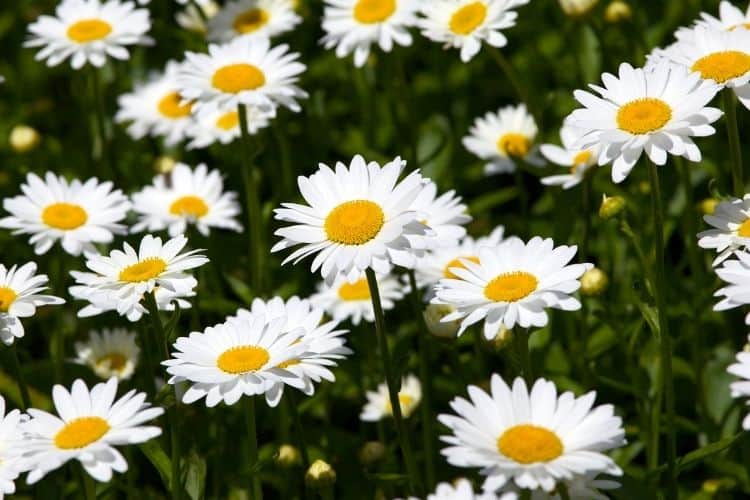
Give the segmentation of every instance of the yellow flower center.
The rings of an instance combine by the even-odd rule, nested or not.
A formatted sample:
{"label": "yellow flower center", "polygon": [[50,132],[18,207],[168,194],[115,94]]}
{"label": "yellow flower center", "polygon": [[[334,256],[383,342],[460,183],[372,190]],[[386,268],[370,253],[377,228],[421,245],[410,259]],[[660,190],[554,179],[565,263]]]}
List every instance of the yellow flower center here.
{"label": "yellow flower center", "polygon": [[266,349],[257,346],[246,345],[231,348],[223,352],[218,358],[216,363],[218,368],[227,373],[234,374],[239,374],[256,371],[262,368],[270,360],[270,354]]}
{"label": "yellow flower center", "polygon": [[209,208],[205,202],[199,197],[190,195],[188,196],[183,196],[172,203],[169,210],[171,214],[179,216],[188,216],[198,218],[205,216],[209,212]]}
{"label": "yellow flower center", "polygon": [[382,208],[377,204],[368,200],[355,200],[342,203],[333,209],[326,218],[324,226],[328,239],[334,242],[347,245],[362,245],[373,239],[380,231],[384,224],[385,217]]}
{"label": "yellow flower center", "polygon": [[263,71],[257,67],[253,65],[245,63],[239,63],[221,67],[213,74],[212,81],[212,86],[220,91],[228,93],[237,93],[248,90],[254,90],[264,85],[266,80]]}
{"label": "yellow flower center", "polygon": [[590,161],[593,153],[589,150],[585,150],[576,154],[573,159],[573,164],[570,169],[570,174],[573,175],[577,172],[579,168],[586,166]]}
{"label": "yellow flower center", "polygon": [[718,52],[702,57],[694,63],[691,69],[700,73],[702,78],[714,80],[718,83],[724,83],[730,80],[741,76],[750,71],[750,54],[740,51],[731,50]]}
{"label": "yellow flower center", "polygon": [[170,92],[159,101],[158,106],[158,111],[164,116],[168,118],[175,119],[183,118],[190,115],[192,109],[193,103],[189,102],[182,104],[182,99],[178,92]]}
{"label": "yellow flower center", "polygon": [[290,359],[290,360],[283,362],[278,365],[276,365],[280,368],[287,368],[287,367],[300,364],[302,362],[298,359]]}
{"label": "yellow flower center", "polygon": [[95,363],[98,368],[108,368],[108,369],[120,372],[125,368],[127,361],[127,357],[119,352],[111,352],[97,359]]}
{"label": "yellow flower center", "polygon": [[74,23],[68,28],[67,33],[68,38],[75,42],[82,44],[103,39],[112,32],[112,27],[108,22],[98,19],[85,19]]}
{"label": "yellow flower center", "polygon": [[619,110],[616,117],[617,123],[620,129],[635,135],[646,134],[660,129],[669,122],[672,116],[672,110],[670,106],[662,100],[655,98],[640,98],[623,105]]}
{"label": "yellow flower center", "polygon": [[341,299],[345,301],[355,301],[370,300],[370,293],[368,284],[366,278],[362,278],[354,283],[350,283],[346,282],[341,285],[338,291],[338,294]]}
{"label": "yellow flower center", "polygon": [[500,137],[497,142],[497,147],[501,154],[512,157],[521,158],[525,157],[531,148],[531,140],[526,136],[519,133],[507,133]]}
{"label": "yellow flower center", "polygon": [[[400,393],[398,395],[399,405],[402,410],[405,407],[410,405],[414,400],[414,398],[406,394]],[[393,408],[389,398],[386,402],[387,413],[392,414],[393,412]]]}
{"label": "yellow flower center", "polygon": [[496,302],[514,302],[526,297],[536,290],[538,285],[538,281],[536,277],[529,273],[520,271],[501,274],[495,278],[486,285],[484,292],[485,296],[490,300]]}
{"label": "yellow flower center", "polygon": [[479,264],[479,258],[475,256],[470,256],[466,257],[459,257],[452,260],[446,265],[443,271],[444,278],[455,279],[461,279],[451,271],[451,268],[455,268],[466,269],[466,266],[461,261],[462,259],[470,261],[474,263]]}
{"label": "yellow flower center", "polygon": [[88,218],[86,211],[81,206],[74,204],[62,202],[49,205],[42,211],[41,219],[48,226],[56,229],[65,230],[73,230],[85,224]]}
{"label": "yellow flower center", "polygon": [[66,450],[82,448],[101,439],[111,428],[107,421],[100,417],[93,416],[77,418],[69,422],[55,435],[54,440],[55,445],[60,449]]}
{"label": "yellow flower center", "polygon": [[230,111],[222,115],[217,119],[216,124],[217,127],[227,131],[231,130],[235,128],[239,125],[239,116],[238,112],[234,111]]}
{"label": "yellow flower center", "polygon": [[269,14],[266,10],[258,8],[251,8],[238,15],[233,22],[233,28],[238,33],[244,34],[256,31],[265,25],[269,19]]}
{"label": "yellow flower center", "polygon": [[483,2],[477,1],[466,5],[454,12],[450,20],[449,26],[451,31],[458,35],[467,35],[471,33],[484,22],[487,14],[487,7]]}
{"label": "yellow flower center", "polygon": [[132,265],[128,266],[121,271],[119,275],[119,280],[121,281],[134,283],[135,282],[144,282],[155,278],[162,274],[167,267],[167,263],[159,257],[151,257]]}
{"label": "yellow flower center", "polygon": [[506,430],[497,441],[498,452],[520,464],[529,464],[552,461],[563,454],[563,444],[556,434],[544,428],[532,425],[517,425]]}
{"label": "yellow flower center", "polygon": [[10,307],[17,297],[17,293],[12,289],[8,287],[2,286],[0,289],[0,313],[7,313]]}
{"label": "yellow flower center", "polygon": [[396,11],[396,0],[359,0],[354,7],[353,16],[359,22],[365,24],[370,24],[382,22],[388,19]]}
{"label": "yellow flower center", "polygon": [[750,238],[750,218],[746,220],[740,225],[740,226],[737,231],[738,236],[746,238]]}
{"label": "yellow flower center", "polygon": [[750,23],[742,23],[730,27],[726,30],[729,31],[733,31],[737,29],[738,28],[743,27],[747,29],[750,29]]}

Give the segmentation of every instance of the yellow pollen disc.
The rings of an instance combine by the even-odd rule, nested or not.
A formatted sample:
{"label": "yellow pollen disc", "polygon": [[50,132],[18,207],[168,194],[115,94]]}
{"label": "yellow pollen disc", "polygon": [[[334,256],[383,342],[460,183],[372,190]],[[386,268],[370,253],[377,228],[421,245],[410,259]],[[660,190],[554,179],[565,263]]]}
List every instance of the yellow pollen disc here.
{"label": "yellow pollen disc", "polygon": [[737,231],[738,236],[748,238],[750,238],[750,218],[746,220],[745,220],[740,226]]}
{"label": "yellow pollen disc", "polygon": [[570,169],[569,174],[573,175],[577,172],[579,168],[586,166],[589,162],[592,156],[592,152],[589,150],[584,150],[575,155],[573,159],[573,164]]}
{"label": "yellow pollen disc", "polygon": [[[413,398],[410,396],[405,394],[399,393],[398,396],[399,401],[399,405],[402,409],[406,406],[410,405],[413,401]],[[392,414],[393,408],[389,400],[386,401],[386,406],[388,413]]]}
{"label": "yellow pollen disc", "polygon": [[79,205],[62,202],[49,205],[43,209],[41,216],[43,223],[52,228],[63,230],[73,230],[85,224],[88,218],[87,212]]}
{"label": "yellow pollen disc", "polygon": [[68,38],[75,42],[83,44],[103,39],[112,32],[112,27],[108,22],[98,19],[84,19],[73,24],[68,28],[67,33]]}
{"label": "yellow pollen disc", "polygon": [[738,28],[743,27],[747,29],[750,29],[750,23],[741,23],[743,24],[738,24],[731,27],[726,30],[729,31],[733,31],[737,29]]}
{"label": "yellow pollen disc", "polygon": [[382,208],[377,204],[368,200],[355,200],[342,203],[334,208],[325,219],[324,227],[328,239],[336,243],[348,245],[362,245],[373,239],[380,231],[384,224],[384,214]]}
{"label": "yellow pollen disc", "polygon": [[724,83],[730,80],[741,76],[750,71],[750,54],[741,51],[731,50],[727,51],[717,52],[703,57],[695,62],[691,69],[700,73],[703,79],[711,79],[719,83]]}
{"label": "yellow pollen disc", "polygon": [[497,147],[500,152],[506,156],[518,158],[522,158],[526,156],[531,148],[531,140],[526,136],[519,133],[507,133],[500,137],[497,142]]}
{"label": "yellow pollen disc", "polygon": [[366,278],[362,278],[353,284],[347,282],[343,283],[338,290],[338,294],[341,299],[345,301],[353,301],[370,300],[370,293],[368,284]]}
{"label": "yellow pollen disc", "polygon": [[227,131],[231,130],[235,128],[239,125],[239,113],[235,111],[231,111],[224,114],[217,119],[216,124],[217,127]]}
{"label": "yellow pollen disc", "polygon": [[475,256],[470,256],[466,257],[461,257],[454,259],[447,264],[443,270],[443,274],[445,278],[454,279],[461,279],[449,269],[453,268],[458,268],[465,269],[466,267],[461,261],[461,259],[467,260],[475,263],[479,265],[479,258]]}
{"label": "yellow pollen disc", "polygon": [[183,118],[190,115],[193,103],[189,102],[182,105],[182,97],[176,92],[170,92],[159,101],[158,106],[158,111],[164,116],[168,118],[175,119]]}
{"label": "yellow pollen disc", "polygon": [[620,129],[635,135],[640,135],[659,130],[668,123],[672,116],[672,110],[670,106],[662,100],[655,98],[640,98],[623,105],[619,110],[616,117],[617,123]]}
{"label": "yellow pollen disc", "polygon": [[13,289],[4,286],[0,288],[0,313],[7,313],[10,307],[17,297],[16,293]]}
{"label": "yellow pollen disc", "polygon": [[239,374],[256,371],[263,367],[267,363],[270,358],[269,352],[265,349],[261,347],[248,345],[244,346],[234,347],[223,352],[218,358],[216,363],[218,368],[227,373],[234,374]]}
{"label": "yellow pollen disc", "polygon": [[97,367],[102,367],[107,366],[109,369],[117,371],[122,371],[125,366],[127,362],[127,357],[120,353],[116,352],[112,352],[105,355],[97,359],[95,363]]}
{"label": "yellow pollen disc", "polygon": [[265,25],[269,19],[269,14],[266,10],[258,8],[252,8],[240,14],[234,19],[233,26],[234,30],[238,33],[244,34],[256,31]]}
{"label": "yellow pollen disc", "polygon": [[478,1],[466,5],[454,12],[450,20],[449,26],[451,31],[458,35],[467,35],[471,33],[483,23],[487,14],[487,6],[482,2]]}
{"label": "yellow pollen disc", "polygon": [[290,360],[283,362],[276,366],[279,368],[286,368],[290,366],[297,365],[301,363],[300,360],[296,359],[290,359]]}
{"label": "yellow pollen disc", "polygon": [[179,216],[189,216],[197,218],[205,216],[209,211],[209,209],[205,202],[199,197],[195,196],[183,196],[172,203],[169,210],[171,214]]}
{"label": "yellow pollen disc", "polygon": [[70,421],[55,435],[54,442],[57,448],[66,450],[82,448],[101,439],[111,428],[107,421],[99,417],[82,417]]}
{"label": "yellow pollen disc", "polygon": [[517,425],[506,430],[497,441],[497,448],[503,455],[521,464],[528,464],[551,461],[563,454],[563,444],[556,434],[544,428],[532,425]]}
{"label": "yellow pollen disc", "polygon": [[388,19],[396,11],[396,0],[359,0],[354,7],[353,16],[359,22],[365,24],[370,24],[382,22]]}
{"label": "yellow pollen disc", "polygon": [[156,257],[148,258],[135,264],[128,266],[121,271],[119,275],[119,280],[121,281],[134,283],[135,282],[143,282],[157,277],[163,273],[167,266],[166,262],[160,258]]}
{"label": "yellow pollen disc", "polygon": [[228,93],[237,93],[248,90],[254,90],[264,85],[266,80],[263,72],[257,67],[253,65],[245,63],[240,63],[221,67],[213,74],[212,81],[212,86],[220,91]]}
{"label": "yellow pollen disc", "polygon": [[484,293],[487,298],[495,302],[514,302],[522,299],[526,297],[536,290],[538,283],[537,278],[529,273],[520,271],[501,274],[488,283],[485,288]]}

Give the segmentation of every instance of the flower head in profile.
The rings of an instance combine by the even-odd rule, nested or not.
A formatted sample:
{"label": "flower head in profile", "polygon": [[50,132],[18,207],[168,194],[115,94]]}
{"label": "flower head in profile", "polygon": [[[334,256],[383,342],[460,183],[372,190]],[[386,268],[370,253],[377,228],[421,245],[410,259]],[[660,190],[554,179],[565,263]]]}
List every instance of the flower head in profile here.
{"label": "flower head in profile", "polygon": [[[378,386],[376,391],[367,391],[366,395],[367,401],[360,415],[361,421],[377,421],[393,416],[393,409],[390,401],[387,384],[381,382]],[[404,418],[409,418],[421,401],[422,395],[421,384],[416,376],[409,374],[404,377],[401,383],[401,387],[398,393],[398,398],[401,411]]]}
{"label": "flower head in profile", "polygon": [[507,43],[507,39],[501,31],[515,26],[518,14],[511,9],[527,4],[529,0],[434,0],[422,3],[421,12],[423,17],[419,19],[418,23],[423,35],[429,39],[443,44],[445,48],[455,48],[460,50],[460,57],[463,62],[469,62],[480,50],[483,42],[493,47],[504,47]]}
{"label": "flower head in profile", "polygon": [[[717,276],[727,284],[714,293],[714,297],[721,297],[721,300],[713,308],[714,311],[721,311],[743,306],[750,304],[750,253],[742,250],[735,252],[733,258],[724,260],[721,266],[715,269]],[[750,324],[750,312],[745,318],[746,324]]]}
{"label": "flower head in profile", "polygon": [[89,389],[81,379],[76,380],[69,391],[61,385],[54,385],[52,395],[57,415],[33,408],[28,409],[29,420],[21,424],[21,430],[27,435],[21,446],[23,460],[30,470],[26,480],[30,484],[35,483],[50,472],[61,467],[70,460],[78,460],[89,475],[98,481],[107,482],[111,480],[114,472],[125,473],[129,464],[115,446],[143,443],[160,435],[160,428],[143,424],[163,414],[163,408],[150,406],[146,401],[146,394],[132,390],[116,400],[118,383],[116,378],[111,378],[105,383],[100,383]]}
{"label": "flower head in profile", "polygon": [[0,341],[7,345],[11,345],[15,339],[23,337],[25,332],[20,319],[33,316],[39,306],[64,304],[64,300],[58,297],[40,294],[47,288],[48,277],[44,275],[36,275],[37,265],[31,261],[19,267],[15,266],[8,268],[0,263]]}
{"label": "flower head in profile", "polygon": [[135,341],[135,333],[121,328],[105,329],[100,332],[91,331],[87,340],[83,342],[76,342],[74,347],[76,352],[75,362],[90,367],[95,374],[101,378],[107,380],[112,377],[123,380],[131,378],[138,363],[140,350]]}
{"label": "flower head in profile", "polygon": [[63,177],[47,171],[44,180],[32,173],[27,174],[26,183],[21,185],[22,195],[3,200],[3,207],[10,215],[0,220],[0,227],[13,230],[13,234],[31,234],[30,241],[37,255],[44,254],[58,241],[67,253],[78,257],[83,251],[95,251],[94,243],[110,243],[114,238],[114,234],[125,234],[125,226],[121,223],[125,218],[130,207],[127,197],[119,190],[114,190],[111,182],[99,182],[95,177],[83,182],[76,179],[70,182]]}
{"label": "flower head in profile", "polygon": [[377,44],[385,52],[390,52],[394,45],[411,46],[412,36],[408,30],[418,22],[416,15],[420,2],[416,0],[326,0],[322,26],[326,34],[321,41],[327,50],[335,47],[337,57],[342,58],[354,53],[354,65],[360,67],[364,65],[370,53],[372,45]]}
{"label": "flower head in profile", "polygon": [[599,146],[595,145],[585,149],[574,148],[578,135],[573,128],[564,124],[560,131],[562,147],[551,144],[545,144],[540,147],[541,154],[549,161],[567,169],[567,173],[543,177],[540,181],[545,185],[561,185],[563,189],[569,189],[581,183],[585,177],[597,163],[599,156]]}
{"label": "flower head in profile", "polygon": [[718,265],[738,250],[747,250],[750,246],[750,194],[746,194],[742,199],[734,198],[718,203],[711,214],[704,215],[704,221],[713,227],[698,234],[698,243],[701,248],[717,250],[718,255],[712,264]]}
{"label": "flower head in profile", "polygon": [[[331,317],[338,321],[350,320],[353,325],[359,325],[362,320],[372,323],[375,319],[368,281],[364,275],[351,284],[345,275],[339,275],[330,286],[322,281],[318,286],[318,291],[309,298],[312,303],[323,310]],[[381,304],[383,310],[389,310],[395,308],[395,303],[404,297],[404,285],[393,275],[376,275]]]}
{"label": "flower head in profile", "polygon": [[554,383],[543,379],[537,379],[530,391],[522,378],[516,378],[511,387],[497,373],[491,377],[491,388],[489,393],[475,386],[468,386],[469,399],[455,397],[450,405],[456,414],[442,414],[437,419],[452,432],[441,438],[448,446],[441,451],[450,464],[459,467],[478,468],[485,479],[484,490],[495,491],[512,482],[520,488],[552,492],[558,480],[568,481],[590,473],[622,474],[621,469],[604,452],[625,444],[622,420],[616,416],[612,405],[594,406],[596,393],[592,391],[578,398],[571,391],[559,394]]}
{"label": "flower head in profile", "polygon": [[[730,384],[731,394],[733,398],[746,398],[750,397],[750,352],[742,351],[736,354],[736,362],[728,367],[727,371],[740,379]],[[742,426],[744,430],[750,430],[750,413],[743,418]],[[747,340],[750,341],[750,335]],[[750,404],[748,401],[744,404]]]}
{"label": "flower head in profile", "polygon": [[42,48],[36,55],[36,60],[46,60],[49,66],[56,66],[70,57],[73,69],[79,69],[88,63],[97,67],[103,66],[108,57],[126,61],[129,57],[127,46],[139,44],[147,44],[151,41],[146,35],[151,26],[148,9],[138,9],[132,1],[109,0],[105,2],[98,0],[62,0],[56,8],[55,16],[44,15],[29,26],[30,35],[25,47]]}
{"label": "flower head in profile", "polygon": [[[216,108],[204,108],[197,112],[187,132],[189,138],[188,149],[205,148],[216,143],[223,144],[229,144],[241,136],[239,110],[235,107],[228,107],[224,106]],[[276,116],[276,108],[265,109],[254,106],[245,106],[247,132],[251,135],[255,135],[260,130],[270,125],[270,120]]]}
{"label": "flower head in profile", "polygon": [[[213,0],[198,0],[193,4],[187,4],[185,8],[179,11],[175,15],[175,21],[183,29],[205,35],[208,30],[206,21],[211,19],[218,13],[220,6]],[[184,4],[188,2],[177,2]]]}
{"label": "flower head in profile", "polygon": [[237,37],[259,38],[264,37],[270,38],[292,30],[295,26],[301,22],[301,18],[295,13],[293,0],[233,0],[224,5],[208,22],[208,39],[213,42],[227,42]]}
{"label": "flower head in profile", "polygon": [[436,287],[433,303],[453,305],[458,310],[442,319],[447,322],[462,319],[459,335],[472,324],[484,320],[484,334],[487,339],[493,339],[503,326],[511,329],[517,324],[523,328],[545,326],[548,321],[547,308],[566,310],[579,310],[581,303],[571,295],[580,288],[580,278],[586,270],[593,268],[592,263],[568,265],[578,251],[576,246],[554,246],[553,240],[534,237],[526,243],[517,238],[512,238],[493,248],[481,248],[478,253],[479,263],[466,258],[460,259],[461,266],[448,268],[456,277],[442,279]]}
{"label": "flower head in profile", "polygon": [[613,162],[612,179],[615,183],[623,182],[644,152],[656,165],[665,165],[668,154],[684,157],[691,161],[701,161],[701,151],[691,138],[713,135],[716,130],[710,125],[722,116],[721,110],[707,106],[720,88],[713,82],[705,81],[696,73],[689,73],[686,69],[662,60],[650,70],[636,69],[626,63],[621,64],[617,76],[607,73],[602,76],[603,86],[590,85],[597,94],[581,90],[575,91],[575,98],[583,107],[572,112],[567,122],[578,129],[580,136],[574,147],[584,149],[596,146],[600,147],[599,166]]}
{"label": "flower head in profile", "polygon": [[[728,0],[722,0],[719,5],[719,18],[705,12],[700,13],[701,19],[696,21],[695,25],[704,27],[718,31],[733,31],[739,29],[750,29],[750,5],[744,12],[738,7],[734,5]],[[678,39],[686,35],[690,28],[683,28],[677,32]]]}
{"label": "flower head in profile", "polygon": [[430,229],[419,221],[417,212],[410,209],[411,204],[423,186],[423,177],[415,171],[398,181],[406,162],[397,158],[382,167],[375,162],[366,162],[363,157],[356,155],[349,166],[339,162],[334,169],[320,163],[318,171],[309,177],[298,177],[298,184],[306,205],[285,202],[281,208],[275,210],[276,219],[293,224],[276,230],[275,234],[283,239],[272,248],[273,252],[301,245],[283,261],[297,262],[310,255],[315,255],[311,268],[314,273],[319,269],[328,284],[332,284],[339,273],[344,273],[351,284],[356,282],[367,268],[371,268],[377,273],[388,274],[392,264],[403,265],[410,263],[412,244],[420,242]]}
{"label": "flower head in profile", "polygon": [[21,412],[17,409],[6,412],[6,406],[5,399],[0,395],[0,500],[5,495],[12,495],[15,491],[15,481],[18,477],[25,469],[20,459],[19,447],[23,440],[19,427],[21,422],[22,416]]}
{"label": "flower head in profile", "polygon": [[429,249],[455,246],[466,234],[465,226],[473,219],[467,212],[467,207],[462,201],[461,197],[456,195],[455,191],[451,190],[438,196],[438,186],[432,181],[427,181],[422,190],[415,198],[409,209],[417,213],[418,220],[430,229],[430,233],[425,239],[424,248]]}
{"label": "flower head in profile", "polygon": [[538,129],[533,117],[529,114],[525,105],[521,104],[517,106],[509,106],[499,109],[497,113],[489,112],[475,120],[468,136],[464,137],[462,141],[466,149],[481,159],[486,161],[485,170],[486,175],[514,172],[517,167],[516,162],[521,161],[540,167],[543,163],[534,144]]}

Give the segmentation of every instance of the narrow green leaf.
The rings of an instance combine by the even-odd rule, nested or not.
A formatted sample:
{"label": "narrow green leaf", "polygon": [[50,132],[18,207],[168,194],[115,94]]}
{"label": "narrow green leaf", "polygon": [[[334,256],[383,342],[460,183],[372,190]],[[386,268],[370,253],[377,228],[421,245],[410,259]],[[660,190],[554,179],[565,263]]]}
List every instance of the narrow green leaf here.
{"label": "narrow green leaf", "polygon": [[171,482],[171,461],[159,443],[155,438],[138,446],[146,457],[154,466],[158,472],[166,488],[169,489]]}

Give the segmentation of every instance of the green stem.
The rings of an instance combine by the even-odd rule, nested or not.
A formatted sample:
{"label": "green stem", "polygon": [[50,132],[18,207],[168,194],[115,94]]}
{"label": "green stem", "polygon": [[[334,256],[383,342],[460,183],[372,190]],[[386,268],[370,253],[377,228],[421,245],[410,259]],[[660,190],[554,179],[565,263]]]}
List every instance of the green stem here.
{"label": "green stem", "polygon": [[498,48],[486,45],[489,52],[510,83],[518,97],[526,106],[528,110],[535,118],[537,125],[541,127],[539,116],[537,115],[535,107],[532,107],[532,102],[529,97],[526,87],[522,84],[518,75],[512,65]]}
{"label": "green stem", "polygon": [[583,232],[580,256],[582,262],[586,262],[588,257],[590,231],[592,214],[591,206],[592,190],[592,185],[593,171],[586,171],[584,175],[582,191],[583,219]]}
{"label": "green stem", "polygon": [[384,313],[382,308],[376,276],[372,268],[367,268],[366,275],[374,311],[376,335],[378,340],[383,367],[399,443],[406,467],[410,490],[421,494],[421,487],[415,460],[408,435],[405,427],[398,395],[398,382],[394,377],[385,329]]}
{"label": "green stem", "polygon": [[743,168],[740,139],[738,125],[736,108],[737,104],[737,100],[733,89],[729,88],[725,88],[723,92],[723,102],[726,119],[732,171],[733,187],[734,194],[738,197],[742,198],[745,194],[745,190],[743,178]]}
{"label": "green stem", "polygon": [[254,469],[258,461],[258,445],[256,425],[255,402],[253,397],[243,397],[246,428],[246,432],[248,439],[248,457],[249,459],[248,470],[252,476],[252,482],[250,491],[253,500],[262,500],[262,490],[259,475]]}
{"label": "green stem", "polygon": [[564,483],[559,483],[556,485],[556,489],[558,492],[561,500],[571,500],[567,487]]}
{"label": "green stem", "polygon": [[286,388],[286,398],[290,412],[292,416],[294,434],[297,445],[302,455],[304,470],[308,469],[310,465],[310,462],[303,428],[299,414],[299,404],[295,393],[290,388]]}
{"label": "green stem", "polygon": [[515,353],[519,361],[521,374],[526,382],[527,386],[530,388],[533,383],[533,375],[531,365],[531,361],[528,342],[530,336],[528,331],[517,327],[513,332],[512,340]]}
{"label": "green stem", "polygon": [[515,164],[514,176],[519,198],[520,209],[523,222],[523,226],[528,224],[528,217],[529,207],[528,194],[525,187],[523,172],[520,164]]}
{"label": "green stem", "polygon": [[116,174],[114,156],[110,150],[107,143],[106,120],[106,114],[100,75],[98,69],[91,67],[91,76],[94,105],[96,130],[96,139],[93,152],[95,166],[99,160],[104,160],[108,168],[108,174],[114,177]]}
{"label": "green stem", "polygon": [[678,498],[676,478],[676,447],[674,386],[672,366],[672,354],[671,339],[669,334],[666,301],[664,249],[664,230],[663,211],[657,166],[653,162],[648,161],[649,176],[650,180],[655,237],[655,257],[654,288],[659,326],[660,360],[662,375],[662,386],[665,398],[666,415],[667,467],[667,500],[674,500]]}
{"label": "green stem", "polygon": [[21,397],[22,403],[23,405],[21,409],[24,411],[28,409],[31,405],[31,401],[28,389],[22,371],[18,353],[18,346],[14,346],[10,348],[12,360],[12,366]]}
{"label": "green stem", "polygon": [[262,294],[264,281],[263,276],[263,219],[259,196],[259,188],[253,165],[253,160],[257,154],[257,148],[254,152],[247,126],[246,104],[238,104],[238,111],[241,134],[243,176],[246,194],[246,208],[248,220],[250,244],[249,248],[251,263],[250,273],[253,290],[256,295]]}
{"label": "green stem", "polygon": [[96,491],[95,484],[93,479],[85,470],[82,465],[75,468],[78,468],[79,481],[82,497],[86,500],[96,500]]}

